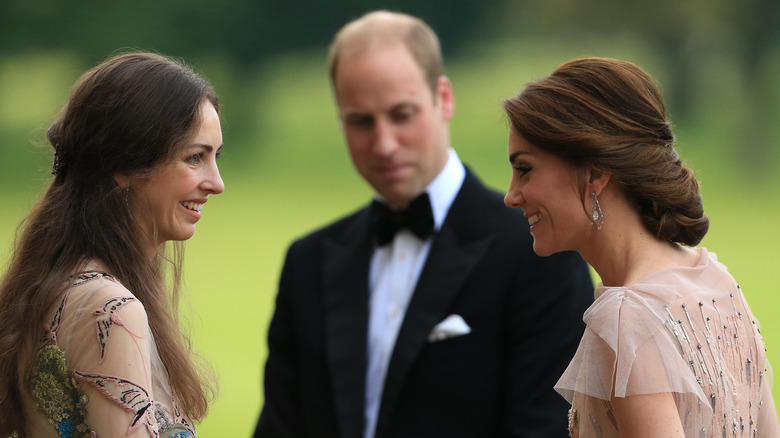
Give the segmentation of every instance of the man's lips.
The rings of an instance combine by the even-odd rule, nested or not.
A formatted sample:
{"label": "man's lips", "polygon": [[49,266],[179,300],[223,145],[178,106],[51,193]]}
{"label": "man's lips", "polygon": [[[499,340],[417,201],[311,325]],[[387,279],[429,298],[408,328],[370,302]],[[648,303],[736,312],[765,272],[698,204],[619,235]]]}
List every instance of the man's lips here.
{"label": "man's lips", "polygon": [[397,176],[404,171],[409,168],[409,165],[403,164],[399,164],[395,165],[387,165],[377,166],[374,168],[377,173],[384,176],[389,177]]}

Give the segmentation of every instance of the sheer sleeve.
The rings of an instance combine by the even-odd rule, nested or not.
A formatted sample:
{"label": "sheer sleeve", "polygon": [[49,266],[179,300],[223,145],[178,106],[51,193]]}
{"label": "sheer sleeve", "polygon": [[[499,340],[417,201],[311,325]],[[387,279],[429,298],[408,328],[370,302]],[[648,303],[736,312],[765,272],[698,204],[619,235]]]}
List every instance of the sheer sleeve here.
{"label": "sheer sleeve", "polygon": [[600,405],[592,401],[578,407],[575,398],[580,400],[592,398],[607,402],[613,397],[626,397],[636,395],[668,392],[673,394],[681,417],[692,431],[708,423],[712,414],[709,400],[699,385],[689,363],[683,358],[674,331],[682,328],[673,326],[674,320],[665,314],[665,302],[672,302],[676,295],[675,286],[636,285],[631,288],[608,288],[583,315],[587,326],[578,350],[570,364],[554,388],[571,402],[581,418],[597,414],[587,412],[587,406]]}
{"label": "sheer sleeve", "polygon": [[158,431],[153,405],[151,356],[156,353],[143,305],[127,289],[116,283],[101,279],[90,285],[89,289],[72,291],[57,336],[59,346],[65,351],[76,382],[87,397],[87,422],[99,437],[123,436],[136,437],[157,437]]}
{"label": "sheer sleeve", "polygon": [[761,407],[759,414],[758,425],[759,437],[780,437],[780,424],[778,424],[778,417],[775,403],[771,392],[773,385],[773,376],[772,369],[768,361],[767,363],[766,380],[763,385]]}

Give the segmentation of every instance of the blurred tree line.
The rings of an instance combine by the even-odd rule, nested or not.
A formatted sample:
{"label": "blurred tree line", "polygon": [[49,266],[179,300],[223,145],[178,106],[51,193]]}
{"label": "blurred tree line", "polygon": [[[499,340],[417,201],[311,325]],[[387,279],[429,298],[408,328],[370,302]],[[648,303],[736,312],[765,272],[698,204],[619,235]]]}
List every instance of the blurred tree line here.
{"label": "blurred tree line", "polygon": [[495,0],[487,2],[468,0],[298,0],[145,0],[109,2],[94,0],[72,2],[53,0],[0,0],[0,56],[39,51],[68,51],[84,58],[87,65],[93,65],[118,48],[131,47],[155,50],[189,59],[212,55],[229,59],[247,74],[265,60],[284,52],[326,47],[338,27],[369,10],[384,9],[403,11],[423,18],[436,30],[442,41],[446,56],[454,56],[465,46],[484,39],[531,36],[575,39],[595,35],[607,36],[631,33],[656,53],[667,74],[663,84],[667,101],[676,119],[687,118],[694,103],[698,76],[718,73],[702,71],[704,57],[714,54],[727,57],[736,64],[746,105],[741,116],[744,126],[747,161],[760,162],[771,156],[777,105],[776,96],[766,91],[775,89],[771,67],[780,56],[780,0],[659,0],[652,2],[637,0]]}
{"label": "blurred tree line", "polygon": [[422,17],[434,27],[449,51],[455,50],[460,43],[473,37],[474,27],[486,10],[485,5],[470,0],[426,1],[414,0],[340,0],[325,2],[314,0],[297,1],[281,0],[166,0],[138,0],[130,2],[108,2],[97,0],[66,2],[55,0],[2,0],[0,6],[0,53],[63,49],[77,52],[97,62],[118,47],[151,47],[186,58],[211,52],[226,54],[246,65],[257,63],[277,53],[326,45],[338,29],[349,20],[375,9],[387,9],[407,12]]}
{"label": "blurred tree line", "polygon": [[[707,71],[704,63],[708,57],[718,56],[729,60],[737,71],[744,100],[739,109],[724,101],[721,108],[723,119],[732,121],[739,112],[737,123],[741,123],[740,160],[746,166],[759,168],[775,157],[774,146],[780,95],[772,93],[777,81],[773,72],[780,60],[780,0],[657,0],[653,2],[630,0],[534,0],[516,1],[508,0],[502,14],[494,16],[497,23],[503,18],[504,24],[497,29],[525,28],[530,34],[547,28],[574,38],[596,34],[635,35],[657,54],[668,76],[663,84],[664,98],[671,112],[678,120],[690,117],[695,103],[697,83],[701,77],[718,75],[718,71]],[[711,89],[703,92],[717,94],[721,90]]]}

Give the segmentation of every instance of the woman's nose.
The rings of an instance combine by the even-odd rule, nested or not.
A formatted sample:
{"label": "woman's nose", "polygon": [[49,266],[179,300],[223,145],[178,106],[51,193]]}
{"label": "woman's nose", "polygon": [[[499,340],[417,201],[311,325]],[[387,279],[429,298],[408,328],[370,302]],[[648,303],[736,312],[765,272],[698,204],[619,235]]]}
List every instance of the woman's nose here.
{"label": "woman's nose", "polygon": [[515,208],[519,208],[522,202],[522,196],[520,190],[518,190],[511,185],[510,186],[504,198],[504,202],[508,207]]}
{"label": "woman's nose", "polygon": [[213,168],[209,171],[209,175],[203,183],[204,189],[214,194],[219,194],[224,192],[225,187],[219,171],[218,166],[214,162]]}

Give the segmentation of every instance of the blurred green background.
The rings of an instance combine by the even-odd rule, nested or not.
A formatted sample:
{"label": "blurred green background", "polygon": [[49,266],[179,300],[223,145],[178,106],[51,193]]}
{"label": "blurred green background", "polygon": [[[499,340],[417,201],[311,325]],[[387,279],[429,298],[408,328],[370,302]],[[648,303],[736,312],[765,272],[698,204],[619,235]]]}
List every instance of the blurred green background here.
{"label": "blurred green background", "polygon": [[0,248],[0,262],[5,270],[18,224],[50,181],[51,151],[42,145],[46,128],[67,99],[70,87],[80,74],[119,48],[140,48],[182,57],[213,82],[221,97],[225,146],[220,164],[227,191],[209,202],[195,237],[187,245],[185,261],[187,300],[184,306],[195,345],[213,365],[220,379],[220,391],[207,419],[197,429],[201,436],[250,436],[262,403],[262,368],[266,354],[266,329],[273,311],[276,286],[286,247],[293,239],[364,204],[372,194],[354,172],[338,128],[326,70],[326,49],[332,34],[347,21],[378,7],[416,14],[429,22],[441,37],[458,106],[452,124],[452,141],[460,156],[490,185],[504,191],[511,175],[506,156],[507,124],[501,110],[502,99],[518,92],[525,82],[545,75],[568,58],[589,55],[618,57],[638,63],[659,81],[675,124],[680,154],[697,172],[712,228],[702,244],[718,254],[742,286],[761,324],[770,359],[780,364],[780,329],[774,255],[779,240],[776,225],[780,211],[780,160],[778,155],[780,88],[780,2],[765,0],[691,0],[685,1],[547,0],[476,2],[465,0],[435,1],[390,0],[291,1],[195,0],[158,2],[151,0],[107,4],[96,0],[76,2],[0,1]]}

